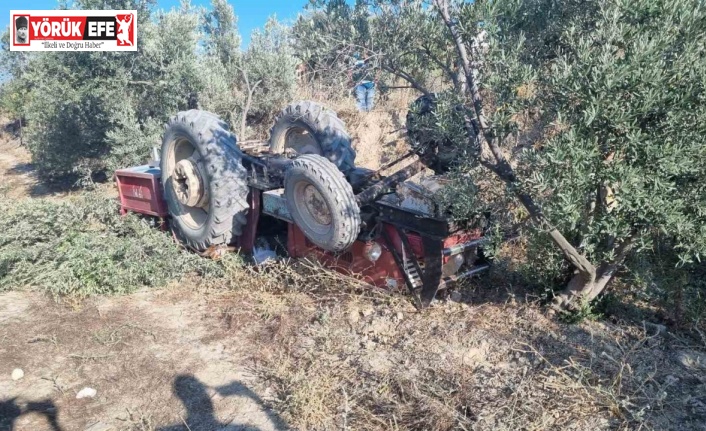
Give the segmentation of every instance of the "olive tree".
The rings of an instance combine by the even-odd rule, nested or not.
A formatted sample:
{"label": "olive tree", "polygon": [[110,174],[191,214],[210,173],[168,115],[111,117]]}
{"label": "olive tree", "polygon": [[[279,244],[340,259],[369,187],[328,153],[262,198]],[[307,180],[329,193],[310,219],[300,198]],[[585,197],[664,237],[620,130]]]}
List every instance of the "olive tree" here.
{"label": "olive tree", "polygon": [[224,0],[212,0],[211,9],[202,11],[201,28],[204,38],[205,53],[201,61],[202,70],[203,88],[199,96],[199,107],[217,114],[233,125],[238,121],[240,109],[245,97],[240,85],[242,77],[240,68],[242,63],[241,40],[237,25],[237,17],[233,8]]}
{"label": "olive tree", "polygon": [[430,94],[436,79],[443,75],[451,82],[460,86],[463,79],[454,52],[448,49],[447,29],[423,0],[397,0],[393,1],[359,0],[352,5],[339,0],[321,2],[311,1],[307,13],[300,16],[293,29],[298,54],[319,74],[339,82],[345,79],[351,65],[353,56],[366,60],[375,68],[394,79],[400,79],[424,94]]}
{"label": "olive tree", "polygon": [[[557,3],[549,0],[477,3],[484,18],[461,29],[456,18],[467,5],[455,7],[444,0],[435,0],[435,6],[450,32],[468,80],[468,99],[481,133],[476,135],[486,150],[479,162],[507,183],[541,231],[561,253],[575,272],[554,303],[564,308],[575,306],[578,300],[590,301],[602,292],[629,255],[646,250],[655,236],[665,234],[674,239],[674,251],[685,264],[701,257],[706,249],[706,183],[700,174],[706,166],[706,148],[703,129],[706,64],[702,54],[706,14],[696,1],[665,2],[621,0],[569,3],[569,13],[556,17],[564,22],[549,29],[537,27],[528,17],[551,14]],[[485,60],[473,56],[466,32],[481,24],[494,45]],[[535,134],[526,140],[517,168],[511,164],[504,150],[508,144],[518,144],[518,134],[529,129],[521,121],[528,118]],[[495,98],[493,114],[488,117],[485,93]],[[475,68],[474,61],[484,60]]]}
{"label": "olive tree", "polygon": [[26,120],[26,113],[25,108],[29,91],[26,81],[21,79],[26,69],[30,59],[34,53],[30,52],[10,52],[10,31],[5,31],[0,37],[0,110],[13,120],[13,127],[18,135],[22,144],[24,144],[23,133],[23,126]]}
{"label": "olive tree", "polygon": [[238,20],[233,8],[226,0],[213,0],[211,4],[211,9],[203,11],[202,18],[202,30],[205,36],[205,45],[207,53],[217,58],[224,64],[229,64],[239,59],[241,40],[237,25]]}
{"label": "olive tree", "polygon": [[277,21],[276,17],[270,17],[262,30],[253,30],[250,44],[243,55],[244,68],[248,77],[247,88],[250,100],[248,107],[256,116],[262,119],[269,119],[294,98],[297,84],[296,77],[296,68],[299,61],[295,54],[291,38],[291,28]]}
{"label": "olive tree", "polygon": [[[154,12],[154,2],[143,0],[83,0],[71,6],[86,9],[138,9],[138,52],[50,52],[29,56],[20,74],[13,73],[11,82],[24,91],[19,95],[27,122],[26,142],[41,176],[51,179],[94,179],[113,169],[146,161],[151,147],[158,141],[162,123],[175,112],[189,107],[201,88],[197,49],[199,35],[197,31],[198,16],[194,10],[186,5],[174,11],[163,13]],[[14,57],[22,53],[12,52],[7,54]]]}
{"label": "olive tree", "polygon": [[200,95],[201,107],[216,113],[229,122],[239,133],[241,138],[245,137],[248,118],[265,121],[273,116],[283,106],[294,97],[296,86],[296,66],[298,62],[292,46],[290,28],[271,17],[262,29],[253,30],[250,44],[244,52],[240,47],[240,38],[237,28],[237,19],[234,9],[224,0],[213,0],[210,10],[203,11],[202,28],[205,38],[205,52],[202,76],[204,87]]}
{"label": "olive tree", "polygon": [[[706,250],[706,183],[702,174],[706,169],[706,148],[704,134],[706,59],[703,55],[706,13],[697,0],[666,1],[591,0],[587,1],[525,0],[481,0],[474,2],[435,0],[419,5],[420,24],[399,8],[410,3],[400,0],[363,2],[369,33],[347,39],[348,47],[373,46],[378,40],[359,41],[374,34],[388,35],[390,49],[379,53],[403,72],[398,74],[414,86],[416,69],[427,65],[441,71],[461,108],[435,110],[432,124],[449,131],[448,121],[463,122],[463,128],[453,139],[464,155],[458,163],[456,176],[476,175],[478,167],[502,180],[531,221],[530,246],[538,272],[550,272],[554,280],[563,280],[564,288],[554,299],[556,308],[571,309],[597,297],[624,266],[650,251],[656,239],[666,237],[681,264],[698,261]],[[409,28],[392,16],[413,23]],[[396,40],[398,27],[404,38]]]}

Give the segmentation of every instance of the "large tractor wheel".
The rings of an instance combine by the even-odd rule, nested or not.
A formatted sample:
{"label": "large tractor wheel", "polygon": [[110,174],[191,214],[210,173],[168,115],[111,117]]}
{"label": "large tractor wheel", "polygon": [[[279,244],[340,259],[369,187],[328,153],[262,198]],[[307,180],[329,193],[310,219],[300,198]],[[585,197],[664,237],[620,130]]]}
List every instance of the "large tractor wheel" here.
{"label": "large tractor wheel", "polygon": [[295,159],[285,175],[285,196],[288,209],[294,221],[308,239],[318,246],[329,251],[342,252],[351,246],[359,234],[361,221],[360,212],[351,186],[333,163],[321,156],[308,153]]}
{"label": "large tractor wheel", "polygon": [[274,125],[271,130],[270,141],[270,150],[276,153],[281,153],[290,148],[295,151],[298,155],[313,154],[321,155],[329,160],[343,172],[347,173],[355,168],[355,152],[352,147],[351,138],[347,132],[344,124],[337,116],[335,112],[315,102],[307,101],[300,101],[289,105],[276,117]]}
{"label": "large tractor wheel", "polygon": [[241,153],[236,144],[236,137],[228,131],[228,126],[214,114],[199,110],[189,110],[178,114],[170,120],[166,127],[161,150],[161,164],[162,182],[169,211],[172,218],[171,226],[176,237],[189,247],[201,252],[211,246],[231,244],[241,233],[243,227],[246,223],[248,186],[246,169],[242,165]]}

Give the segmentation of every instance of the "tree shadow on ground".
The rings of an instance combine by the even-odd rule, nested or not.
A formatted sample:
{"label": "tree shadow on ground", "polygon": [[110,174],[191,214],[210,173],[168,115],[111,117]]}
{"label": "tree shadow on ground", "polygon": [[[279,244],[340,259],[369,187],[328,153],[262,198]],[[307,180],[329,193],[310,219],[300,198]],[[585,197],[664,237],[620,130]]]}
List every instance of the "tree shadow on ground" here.
{"label": "tree shadow on ground", "polygon": [[18,139],[21,137],[21,131],[22,127],[26,127],[28,122],[24,119],[16,119],[11,121],[7,121],[2,127],[2,131],[9,135],[13,138]]}
{"label": "tree shadow on ground", "polygon": [[541,302],[544,298],[538,289],[528,286],[525,280],[504,262],[494,262],[489,269],[469,279],[463,280],[447,292],[441,293],[448,296],[452,292],[459,292],[461,301],[470,305],[477,305],[489,303],[494,304],[505,304],[513,302]]}
{"label": "tree shadow on ground", "polygon": [[[570,399],[580,399],[582,403],[613,414],[605,416],[611,427],[700,430],[706,415],[706,399],[703,390],[706,379],[705,367],[688,364],[706,356],[699,352],[704,348],[652,310],[613,295],[603,298],[582,323],[546,311],[547,294],[527,284],[519,274],[504,262],[500,262],[487,273],[457,286],[454,301],[467,304],[477,310],[484,305],[499,306],[507,312],[509,326],[497,325],[493,329],[506,331],[503,335],[513,346],[509,362],[527,368],[528,378],[516,373],[507,378],[511,381],[509,393],[517,393],[525,397],[534,392],[540,394],[537,399],[544,403],[554,399],[553,411],[572,415]],[[580,415],[586,421],[592,415],[585,412]],[[541,398],[553,392],[555,397]],[[526,415],[533,414],[528,407]]]}
{"label": "tree shadow on ground", "polygon": [[549,306],[552,296],[551,291],[528,285],[526,280],[514,270],[508,269],[507,265],[502,263],[477,277],[463,282],[455,287],[455,294],[445,292],[446,297],[473,306],[486,304],[511,305],[532,304],[538,307],[551,320],[558,325],[573,330],[577,329],[576,325],[584,320],[594,320],[612,325],[618,325],[623,328],[652,333],[669,330],[679,337],[691,340],[702,348],[706,347],[705,338],[697,336],[681,327],[661,310],[643,301],[633,301],[632,297],[609,291],[598,297],[587,314],[577,313],[564,314],[553,312]]}
{"label": "tree shadow on ground", "polygon": [[[38,198],[80,190],[82,189],[77,186],[77,182],[76,178],[69,178],[61,180],[47,181],[39,177],[36,171],[36,166],[31,163],[18,163],[6,171],[7,175],[27,176],[32,178],[32,184],[28,189],[28,193],[30,197]],[[102,182],[107,181],[106,178],[101,178]]]}
{"label": "tree shadow on ground", "polygon": [[34,165],[31,163],[18,163],[7,171],[8,174],[17,175],[21,175],[30,173],[34,171],[35,169]]}
{"label": "tree shadow on ground", "polygon": [[[173,384],[173,392],[181,401],[186,411],[186,417],[182,418],[183,423],[157,428],[157,431],[210,431],[214,430],[231,431],[241,430],[260,431],[261,428],[243,423],[238,423],[238,419],[225,423],[221,422],[216,418],[214,404],[206,386],[193,375],[183,374],[176,377]],[[272,429],[279,430],[289,429],[281,417],[269,409],[258,395],[239,381],[234,381],[229,384],[213,388],[218,394],[224,397],[246,397],[255,402],[264,416],[268,419]]]}
{"label": "tree shadow on ground", "polygon": [[17,403],[17,398],[12,398],[4,401],[0,401],[0,431],[13,431],[15,422],[21,416],[34,413],[44,416],[47,422],[53,431],[62,431],[62,429],[58,424],[58,410],[52,400],[44,400],[33,402],[29,402],[23,406]]}

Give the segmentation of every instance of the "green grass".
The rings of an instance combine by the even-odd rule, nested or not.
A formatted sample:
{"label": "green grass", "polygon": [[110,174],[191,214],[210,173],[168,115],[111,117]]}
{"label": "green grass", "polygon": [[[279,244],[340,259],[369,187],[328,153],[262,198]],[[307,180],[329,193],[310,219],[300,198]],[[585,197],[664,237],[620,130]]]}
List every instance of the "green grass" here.
{"label": "green grass", "polygon": [[158,287],[191,273],[207,277],[223,275],[223,267],[216,262],[204,259],[180,249],[168,234],[150,226],[148,222],[133,215],[120,217],[117,200],[92,192],[61,202],[44,199],[30,199],[0,203],[0,291],[27,288],[37,288],[63,295],[69,294],[83,296],[98,294],[128,293],[143,287]]}

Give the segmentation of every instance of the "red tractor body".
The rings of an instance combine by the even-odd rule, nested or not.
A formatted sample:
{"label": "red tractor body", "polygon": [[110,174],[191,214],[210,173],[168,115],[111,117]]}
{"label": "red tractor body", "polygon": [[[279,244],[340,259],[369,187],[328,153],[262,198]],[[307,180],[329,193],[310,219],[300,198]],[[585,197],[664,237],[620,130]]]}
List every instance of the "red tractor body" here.
{"label": "red tractor body", "polygon": [[[262,187],[262,182],[253,181],[249,188],[247,221],[236,244],[241,253],[252,254],[256,249],[259,239],[273,225],[280,225],[281,237],[286,239],[286,253],[293,258],[313,258],[328,268],[356,278],[378,288],[395,291],[406,289],[411,291],[421,307],[427,306],[434,298],[439,290],[451,286],[454,282],[485,270],[489,266],[480,252],[485,241],[482,227],[456,226],[451,222],[383,201],[374,203],[377,209],[375,215],[367,218],[357,240],[345,251],[336,253],[325,250],[313,244],[293,221],[287,210],[281,189]],[[169,224],[169,216],[160,179],[159,167],[140,166],[116,171],[115,176],[120,196],[121,213],[131,212],[159,218],[164,228]]]}

